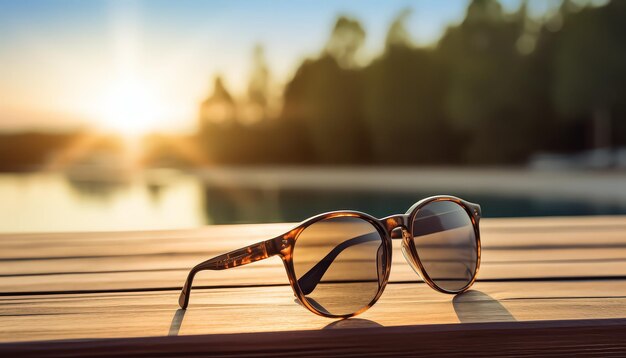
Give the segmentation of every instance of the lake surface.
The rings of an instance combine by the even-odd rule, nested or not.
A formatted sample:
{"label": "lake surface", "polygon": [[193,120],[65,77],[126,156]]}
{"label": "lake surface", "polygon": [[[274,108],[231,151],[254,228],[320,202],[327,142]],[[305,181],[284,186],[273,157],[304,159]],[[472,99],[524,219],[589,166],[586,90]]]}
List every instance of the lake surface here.
{"label": "lake surface", "polygon": [[105,230],[149,230],[189,228],[213,224],[273,222],[296,222],[321,212],[343,209],[350,209],[367,212],[378,217],[404,212],[416,201],[427,196],[446,193],[482,204],[484,217],[596,215],[626,214],[626,200],[590,200],[578,197],[556,196],[506,195],[499,193],[474,192],[466,188],[445,190],[391,190],[374,188],[353,190],[326,186],[313,188],[281,187],[280,183],[238,186],[237,181],[215,183],[192,174],[170,171],[162,171],[155,175],[136,174],[114,182],[105,182],[78,180],[63,173],[0,174],[0,232],[100,231]]}

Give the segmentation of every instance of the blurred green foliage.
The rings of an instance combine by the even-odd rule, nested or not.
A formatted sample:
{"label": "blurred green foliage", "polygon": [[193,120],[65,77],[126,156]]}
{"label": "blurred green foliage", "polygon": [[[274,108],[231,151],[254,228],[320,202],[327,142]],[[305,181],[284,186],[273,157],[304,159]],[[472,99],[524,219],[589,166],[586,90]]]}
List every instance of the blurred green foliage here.
{"label": "blurred green foliage", "polygon": [[[566,0],[557,12],[542,21],[529,17],[524,4],[514,13],[506,13],[496,0],[475,0],[470,3],[463,21],[449,28],[435,46],[423,48],[414,45],[405,27],[410,11],[403,10],[390,25],[384,52],[367,64],[360,63],[358,54],[367,34],[357,20],[346,16],[339,17],[326,46],[318,57],[304,60],[284,90],[282,111],[277,118],[265,118],[252,124],[237,120],[237,112],[222,108],[219,115],[229,114],[226,120],[202,121],[198,138],[214,163],[243,164],[522,164],[533,154],[542,151],[573,152],[587,149],[626,146],[626,1],[613,1],[603,6],[581,6]],[[256,75],[254,90],[256,101],[262,106],[266,105],[263,76]],[[220,81],[216,94],[227,98],[226,90]]]}

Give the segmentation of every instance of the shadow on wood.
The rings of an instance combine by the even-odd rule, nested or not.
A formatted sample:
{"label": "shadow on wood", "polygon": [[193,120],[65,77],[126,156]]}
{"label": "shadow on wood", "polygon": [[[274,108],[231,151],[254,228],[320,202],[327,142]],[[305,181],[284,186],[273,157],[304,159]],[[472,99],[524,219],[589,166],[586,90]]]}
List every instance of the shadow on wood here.
{"label": "shadow on wood", "polygon": [[37,357],[80,356],[117,357],[121,356],[166,357],[244,356],[249,357],[320,357],[335,356],[339,357],[438,356],[452,355],[459,356],[492,356],[496,357],[549,355],[556,356],[572,356],[581,353],[595,356],[622,355],[626,348],[623,338],[626,331],[626,320],[622,319],[607,320],[588,320],[533,322],[507,322],[408,326],[279,332],[202,335],[167,337],[47,341],[0,344],[0,352],[5,356]]}
{"label": "shadow on wood", "polygon": [[457,295],[453,299],[453,306],[458,318],[461,323],[499,322],[509,322],[516,321],[515,317],[497,300],[486,294],[477,290],[470,290]]}
{"label": "shadow on wood", "polygon": [[179,332],[186,310],[182,309],[178,309],[175,313],[172,320],[169,331],[168,336],[177,336]]}
{"label": "shadow on wood", "polygon": [[358,318],[351,318],[345,319],[335,321],[322,328],[325,329],[334,329],[355,328],[365,328],[382,327],[384,326],[374,321]]}

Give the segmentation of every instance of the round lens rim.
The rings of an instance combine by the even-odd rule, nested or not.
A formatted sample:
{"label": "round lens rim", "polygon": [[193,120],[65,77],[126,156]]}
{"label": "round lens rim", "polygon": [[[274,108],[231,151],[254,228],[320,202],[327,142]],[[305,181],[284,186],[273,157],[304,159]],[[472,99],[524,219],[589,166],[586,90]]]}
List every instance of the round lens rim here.
{"label": "round lens rim", "polygon": [[[343,319],[353,317],[366,311],[376,303],[383,293],[387,285],[391,270],[392,248],[391,238],[379,220],[368,214],[356,211],[335,211],[314,216],[302,223],[292,232],[293,242],[291,246],[291,252],[287,255],[281,255],[284,264],[287,270],[290,284],[299,302],[310,311],[320,316],[330,318],[339,318]],[[337,217],[353,217],[361,219],[371,224],[377,231],[383,243],[384,253],[386,259],[388,263],[385,268],[383,281],[375,295],[369,303],[353,313],[338,315],[320,311],[308,302],[298,283],[293,263],[293,255],[295,251],[298,237],[308,227],[320,221],[331,219]]]}
{"label": "round lens rim", "polygon": [[[481,256],[481,243],[479,226],[473,210],[465,200],[452,196],[436,196],[424,199],[418,202],[407,211],[409,218],[409,231],[412,237],[404,242],[409,246],[410,252],[417,264],[419,273],[427,284],[432,288],[440,292],[448,294],[458,294],[467,291],[475,282],[480,268]],[[464,286],[458,290],[449,290],[439,286],[434,281],[428,274],[421,261],[414,242],[413,237],[414,220],[420,209],[431,203],[441,201],[449,201],[457,204],[462,207],[470,219],[474,231],[476,243],[476,250],[477,258],[474,273],[470,281]]]}

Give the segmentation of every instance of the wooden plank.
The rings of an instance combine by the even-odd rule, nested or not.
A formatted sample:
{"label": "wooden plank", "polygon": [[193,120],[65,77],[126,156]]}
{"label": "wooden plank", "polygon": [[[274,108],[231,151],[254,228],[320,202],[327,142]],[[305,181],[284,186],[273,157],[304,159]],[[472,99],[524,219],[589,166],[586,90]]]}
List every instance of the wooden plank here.
{"label": "wooden plank", "polygon": [[[35,292],[94,291],[144,289],[160,289],[180,287],[190,267],[210,257],[272,236],[287,230],[292,224],[269,224],[262,225],[222,226],[193,230],[150,232],[34,235],[0,235],[0,294]],[[626,226],[622,217],[599,217],[595,218],[517,219],[485,219],[482,226],[483,238],[483,263],[478,280],[505,280],[595,277],[626,277]],[[197,284],[203,286],[280,284],[287,283],[283,267],[278,257],[249,266],[225,271],[199,274]],[[416,276],[403,259],[399,247],[395,245],[391,281],[400,282],[418,280]]]}
{"label": "wooden plank", "polygon": [[[15,276],[86,273],[110,272],[170,270],[186,270],[197,263],[213,256],[203,252],[193,253],[102,257],[32,260],[10,260],[0,261],[0,277]],[[626,259],[626,249],[606,247],[608,248],[579,248],[555,250],[526,250],[522,249],[502,250],[492,250],[484,247],[482,263],[486,265],[503,265],[518,264],[563,263],[571,262],[575,263],[620,261]],[[276,262],[270,261],[255,263],[255,267],[260,265],[279,266]],[[396,244],[393,253],[394,258],[403,256]],[[397,265],[403,265],[402,260],[398,260]]]}
{"label": "wooden plank", "polygon": [[[176,269],[157,269],[149,271],[133,271],[89,273],[45,274],[41,275],[0,277],[0,295],[10,295],[33,292],[51,293],[100,291],[176,289],[181,287],[192,264],[188,268]],[[615,261],[569,262],[552,262],[544,263],[538,262],[505,263],[491,264],[487,262],[482,265],[479,275],[479,281],[540,280],[573,279],[597,277],[598,278],[626,278],[626,260],[620,258]],[[279,258],[271,258],[265,262],[260,262],[250,266],[245,266],[223,271],[206,271],[199,273],[193,285],[208,287],[288,284],[288,280],[283,266]],[[420,281],[419,277],[406,263],[400,252],[394,254],[390,282]]]}
{"label": "wooden plank", "polygon": [[0,351],[8,356],[35,357],[83,356],[106,357],[133,356],[158,357],[230,357],[234,356],[257,357],[391,357],[471,356],[492,357],[549,356],[595,356],[600,357],[623,356],[626,349],[626,341],[622,340],[626,332],[626,319],[608,320],[560,321],[544,322],[503,322],[454,325],[433,325],[371,328],[331,329],[287,332],[275,332],[167,337],[38,342],[0,344]]}
{"label": "wooden plank", "polygon": [[[0,260],[17,259],[22,260],[40,258],[64,258],[139,255],[195,253],[212,254],[276,236],[292,228],[295,224],[260,224],[256,225],[223,225],[187,230],[165,231],[87,233],[21,234],[0,234]],[[623,238],[626,231],[626,217],[593,217],[591,218],[555,218],[548,221],[542,218],[532,219],[482,219],[481,224],[483,247],[498,250],[509,248],[544,249],[557,246],[563,246],[565,238],[568,247],[626,246]]]}
{"label": "wooden plank", "polygon": [[[202,260],[205,260],[225,251],[215,251],[210,252],[203,252],[172,254],[167,253],[148,255],[126,255],[99,257],[89,257],[46,259],[16,260],[10,259],[0,260],[0,277],[15,275],[25,275],[58,273],[71,273],[111,271],[140,271],[162,269],[186,269]],[[626,248],[617,248],[607,245],[606,247],[588,248],[570,248],[531,250],[520,248],[514,248],[503,250],[492,250],[488,246],[483,248],[483,263],[494,264],[565,262],[615,261],[626,257]],[[398,243],[394,245],[393,257],[398,257],[402,256]],[[266,262],[261,262],[257,264],[266,264]],[[247,243],[241,243],[242,247]]]}
{"label": "wooden plank", "polygon": [[[179,231],[18,235],[0,235],[0,342],[15,342],[0,345],[1,355],[127,355],[134,354],[171,356],[217,354],[226,356],[236,354],[259,355],[328,354],[377,355],[430,353],[496,355],[532,355],[550,347],[560,354],[584,353],[606,355],[623,353],[626,321],[626,221],[623,217],[577,218],[485,219],[482,224],[483,244],[483,264],[477,284],[470,292],[456,297],[437,293],[418,280],[396,247],[390,283],[379,303],[357,318],[337,322],[313,315],[295,302],[281,263],[277,257],[237,269],[199,274],[196,285],[207,289],[194,289],[189,310],[179,310],[177,304],[178,292],[189,267],[204,259],[285,232],[292,224],[224,226]],[[58,339],[71,341],[32,343],[36,341]],[[93,341],[102,338],[118,340]]]}
{"label": "wooden plank", "polygon": [[516,322],[546,320],[572,320],[626,318],[626,280],[593,280],[569,282],[532,282],[478,283],[472,291],[457,297],[436,292],[424,284],[390,284],[377,304],[360,316],[346,321],[338,321],[316,316],[294,302],[293,294],[288,286],[251,288],[207,289],[194,290],[188,311],[179,310],[177,304],[178,292],[170,291],[0,297],[0,341],[21,341],[59,339],[130,337],[209,334],[273,331],[317,330],[334,327],[342,328],[497,322]]}

